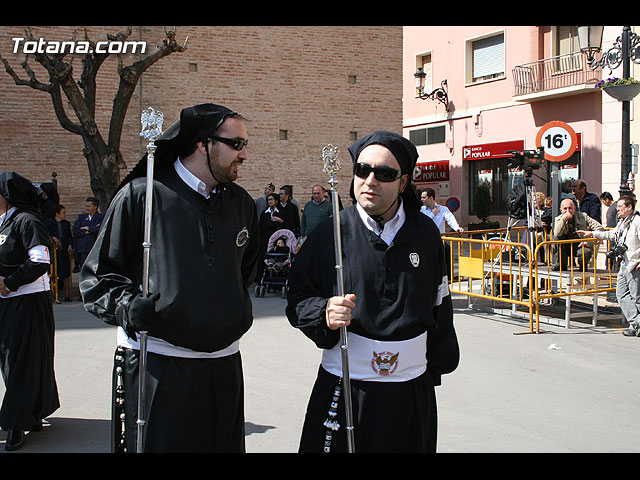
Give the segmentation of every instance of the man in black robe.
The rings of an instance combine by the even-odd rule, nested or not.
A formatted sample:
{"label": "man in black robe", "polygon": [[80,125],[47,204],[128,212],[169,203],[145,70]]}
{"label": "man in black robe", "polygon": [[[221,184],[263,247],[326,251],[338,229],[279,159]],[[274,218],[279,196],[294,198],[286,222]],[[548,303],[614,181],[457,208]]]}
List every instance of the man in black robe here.
{"label": "man in black robe", "polygon": [[333,221],[329,218],[320,223],[301,247],[289,275],[289,292],[286,313],[291,324],[313,340],[323,351],[322,363],[310,398],[300,444],[300,452],[347,451],[345,424],[344,396],[341,391],[340,327],[347,327],[354,426],[354,446],[356,452],[432,452],[436,450],[437,415],[434,385],[440,385],[441,375],[453,371],[458,364],[459,350],[453,323],[452,303],[448,288],[443,244],[438,229],[430,218],[420,214],[420,203],[411,185],[411,176],[418,156],[415,146],[402,136],[387,131],[378,131],[355,142],[349,149],[355,165],[351,193],[357,203],[341,212],[340,219],[345,295],[337,297]]}
{"label": "man in black robe", "polygon": [[54,368],[54,345],[55,325],[48,273],[50,265],[51,240],[44,220],[38,208],[38,193],[30,181],[15,172],[0,172],[0,367],[6,388],[0,412],[0,427],[8,432],[4,450],[12,451],[21,448],[25,441],[25,431],[42,431],[42,420],[60,407]]}
{"label": "man in black robe", "polygon": [[[143,298],[141,291],[146,179],[146,155],[132,171],[110,204],[97,240],[81,271],[80,288],[86,309],[108,323],[119,325],[116,359],[123,367],[123,378],[114,377],[114,388],[124,381],[125,451],[135,452],[139,349],[136,332],[148,331],[148,349],[144,445],[147,452],[244,452],[244,394],[239,339],[250,328],[253,318],[248,288],[254,279],[259,241],[259,233],[255,204],[247,192],[235,183],[239,167],[247,157],[247,131],[242,117],[224,106],[204,104],[183,109],[179,120],[156,140],[155,167],[149,269],[149,298]],[[121,429],[118,410],[113,412],[114,450],[118,451]]]}

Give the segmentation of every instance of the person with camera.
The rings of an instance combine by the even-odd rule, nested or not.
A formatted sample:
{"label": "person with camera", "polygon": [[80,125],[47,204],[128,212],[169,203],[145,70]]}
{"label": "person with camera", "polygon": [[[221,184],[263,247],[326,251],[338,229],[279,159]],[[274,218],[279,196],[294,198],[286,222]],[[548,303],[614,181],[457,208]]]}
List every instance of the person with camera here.
{"label": "person with camera", "polygon": [[[577,211],[573,200],[569,198],[565,198],[560,205],[560,215],[555,218],[553,229],[553,240],[564,240],[577,239],[582,237],[579,231],[602,231],[603,227],[600,223],[584,213]],[[593,256],[593,242],[575,243],[566,243],[557,245],[558,249],[556,263],[552,266],[552,270],[568,270],[574,263],[575,258],[579,270],[584,270],[591,260]]]}
{"label": "person with camera", "polygon": [[628,328],[622,332],[624,336],[640,336],[640,268],[640,216],[635,209],[635,199],[624,195],[618,200],[616,207],[619,219],[615,229],[606,231],[577,231],[581,236],[590,237],[611,241],[611,249],[607,254],[607,258],[613,258],[620,262],[620,266],[617,276],[616,295],[623,314],[629,324]]}

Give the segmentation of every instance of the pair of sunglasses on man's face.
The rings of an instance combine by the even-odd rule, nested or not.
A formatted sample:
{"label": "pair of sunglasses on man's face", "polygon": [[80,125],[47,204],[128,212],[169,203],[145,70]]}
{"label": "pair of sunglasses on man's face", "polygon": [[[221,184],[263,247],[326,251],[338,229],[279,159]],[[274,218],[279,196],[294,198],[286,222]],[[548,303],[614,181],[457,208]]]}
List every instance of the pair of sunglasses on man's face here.
{"label": "pair of sunglasses on man's face", "polygon": [[211,138],[226,144],[230,146],[234,149],[238,151],[242,150],[242,148],[246,147],[249,141],[239,138],[228,138],[216,136],[212,136]]}
{"label": "pair of sunglasses on man's face", "polygon": [[356,163],[354,167],[354,174],[360,178],[365,179],[373,172],[376,180],[387,183],[392,182],[400,178],[402,174],[401,170],[398,170],[387,166],[373,167],[364,163]]}

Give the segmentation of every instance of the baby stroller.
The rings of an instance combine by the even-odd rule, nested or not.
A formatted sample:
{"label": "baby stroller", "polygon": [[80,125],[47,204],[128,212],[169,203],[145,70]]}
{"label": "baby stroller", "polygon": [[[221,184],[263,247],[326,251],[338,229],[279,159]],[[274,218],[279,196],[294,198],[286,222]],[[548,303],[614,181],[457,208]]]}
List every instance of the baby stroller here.
{"label": "baby stroller", "polygon": [[288,274],[293,258],[298,251],[299,246],[298,241],[293,232],[287,229],[280,229],[273,233],[269,238],[266,255],[264,260],[265,266],[262,277],[259,284],[255,289],[255,297],[263,297],[271,289],[275,290],[277,289],[281,290],[282,298],[286,298],[288,290]]}

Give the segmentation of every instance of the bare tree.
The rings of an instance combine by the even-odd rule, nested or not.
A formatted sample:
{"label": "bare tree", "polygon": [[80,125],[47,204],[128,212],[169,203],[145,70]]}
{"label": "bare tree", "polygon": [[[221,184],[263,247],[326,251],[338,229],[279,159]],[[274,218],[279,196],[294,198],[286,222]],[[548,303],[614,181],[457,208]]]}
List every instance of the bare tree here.
{"label": "bare tree", "polygon": [[[66,61],[69,51],[44,48],[35,49],[34,53],[27,54],[21,65],[28,78],[20,78],[6,60],[0,56],[7,72],[14,80],[17,85],[24,85],[50,94],[57,118],[63,128],[72,133],[81,135],[84,143],[83,153],[86,159],[90,176],[90,185],[94,195],[106,209],[120,181],[120,169],[127,167],[120,151],[122,131],[127,110],[138,81],[142,73],[162,58],[172,53],[185,51],[188,36],[183,45],[177,45],[175,27],[172,31],[165,28],[165,37],[160,45],[146,56],[128,65],[124,65],[123,54],[117,53],[118,60],[117,69],[120,79],[113,103],[107,140],[98,129],[95,119],[96,95],[96,77],[105,60],[113,54],[96,48],[96,43],[91,40],[86,29],[84,29],[84,44],[91,46],[82,58],[82,71],[78,82],[73,76],[72,60]],[[49,75],[49,84],[38,80],[28,63],[30,57],[45,68]],[[107,42],[123,42],[132,34],[132,28],[128,27],[125,31],[113,35],[107,34]],[[62,99],[63,92],[74,110],[77,123],[72,120],[65,111]],[[29,26],[25,31],[25,41],[36,42],[32,29]],[[49,54],[47,50],[55,50]]]}

